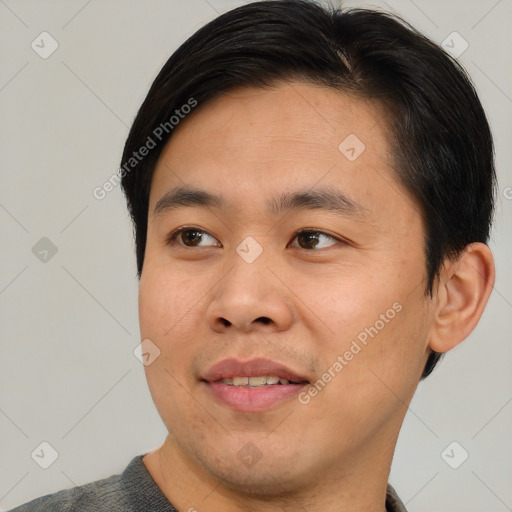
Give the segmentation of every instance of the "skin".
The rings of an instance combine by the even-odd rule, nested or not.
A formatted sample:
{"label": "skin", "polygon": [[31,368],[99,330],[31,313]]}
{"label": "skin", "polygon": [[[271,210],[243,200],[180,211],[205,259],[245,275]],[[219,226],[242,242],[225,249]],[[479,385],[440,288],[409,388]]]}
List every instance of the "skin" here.
{"label": "skin", "polygon": [[[423,220],[418,205],[395,179],[383,111],[373,102],[352,98],[334,90],[305,83],[281,83],[267,89],[239,88],[199,107],[179,125],[159,159],[151,185],[146,253],[140,284],[139,309],[142,339],[151,339],[161,355],[145,368],[152,397],[169,433],[163,445],[143,458],[144,464],[171,503],[180,510],[217,511],[337,510],[384,511],[386,487],[394,448],[405,413],[419,381],[430,347],[444,353],[465,338],[478,322],[494,282],[493,259],[486,245],[473,243],[457,261],[445,261],[433,299],[425,295],[426,273]],[[261,412],[237,412],[214,399],[199,379],[214,364],[226,358],[245,360],[262,357],[282,363],[312,382],[318,381],[364,329],[374,325],[395,303],[402,307],[306,406],[293,397]],[[281,193],[317,189],[332,186],[360,205],[359,211],[341,214],[323,209],[268,212],[266,201]],[[225,208],[188,206],[155,214],[155,205],[171,188],[184,185],[224,196]],[[350,134],[355,134],[367,148],[352,162],[337,147]],[[235,250],[250,235],[264,250],[252,263],[247,263]],[[236,455],[248,442],[255,446],[262,458],[249,468]],[[199,241],[182,236],[167,244],[170,233],[183,226],[204,231]],[[296,233],[305,228],[320,235],[310,244]]]}

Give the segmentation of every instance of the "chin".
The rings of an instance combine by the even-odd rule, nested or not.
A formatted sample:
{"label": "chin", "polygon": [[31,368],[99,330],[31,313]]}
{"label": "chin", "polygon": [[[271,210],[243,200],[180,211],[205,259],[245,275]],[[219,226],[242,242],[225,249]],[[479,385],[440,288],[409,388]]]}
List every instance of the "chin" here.
{"label": "chin", "polygon": [[288,465],[281,467],[282,461],[281,461],[273,467],[268,467],[268,462],[264,464],[261,460],[262,467],[258,468],[254,467],[249,469],[244,468],[240,468],[240,464],[230,464],[230,467],[219,468],[218,466],[208,468],[211,473],[217,478],[223,482],[225,488],[250,497],[259,498],[264,496],[271,500],[277,498],[295,494],[297,490],[303,488],[304,482],[301,483],[300,475],[292,474]]}
{"label": "chin", "polygon": [[198,461],[215,479],[223,482],[223,487],[230,490],[250,496],[259,497],[266,496],[270,499],[295,494],[300,490],[304,490],[307,483],[311,483],[311,466],[300,452],[287,454],[278,449],[267,446],[260,453],[250,440],[240,449],[224,449],[220,446],[213,450],[204,450],[194,453]]}

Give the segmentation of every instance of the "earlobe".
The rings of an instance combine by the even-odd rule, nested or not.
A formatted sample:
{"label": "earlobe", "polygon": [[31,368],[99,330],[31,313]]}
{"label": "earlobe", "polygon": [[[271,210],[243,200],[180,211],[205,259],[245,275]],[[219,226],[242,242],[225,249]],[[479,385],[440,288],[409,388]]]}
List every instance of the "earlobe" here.
{"label": "earlobe", "polygon": [[460,258],[455,261],[447,260],[441,272],[437,297],[437,302],[429,344],[432,350],[442,353],[449,351],[461,342],[473,331],[481,317],[494,285],[495,271],[493,256],[488,246],[482,243],[474,243],[467,246]]}

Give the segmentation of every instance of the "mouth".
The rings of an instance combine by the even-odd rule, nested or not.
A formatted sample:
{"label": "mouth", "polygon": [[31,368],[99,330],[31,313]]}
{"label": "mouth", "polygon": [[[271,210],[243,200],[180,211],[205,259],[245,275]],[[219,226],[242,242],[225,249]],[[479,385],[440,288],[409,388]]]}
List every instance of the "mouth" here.
{"label": "mouth", "polygon": [[219,381],[217,381],[228,385],[240,387],[240,386],[252,388],[256,387],[273,386],[279,385],[300,384],[300,382],[291,382],[285,378],[282,378],[278,376],[253,376],[249,377],[241,376],[236,377],[223,379]]}
{"label": "mouth", "polygon": [[207,372],[201,380],[216,401],[222,405],[241,412],[258,412],[273,408],[287,400],[296,396],[301,392],[302,388],[310,383],[306,377],[278,363],[265,359],[255,359],[244,362],[234,359],[227,359],[215,365]]}

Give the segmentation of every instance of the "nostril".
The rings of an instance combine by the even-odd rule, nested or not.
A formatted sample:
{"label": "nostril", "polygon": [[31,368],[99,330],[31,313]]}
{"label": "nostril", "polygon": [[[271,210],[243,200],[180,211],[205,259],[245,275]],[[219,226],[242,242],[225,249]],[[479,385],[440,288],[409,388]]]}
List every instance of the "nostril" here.
{"label": "nostril", "polygon": [[[259,317],[253,321],[258,322],[267,325],[273,322],[271,319],[267,317]],[[225,327],[232,326],[232,322],[228,321],[226,318],[220,317],[219,316],[218,321]]]}

